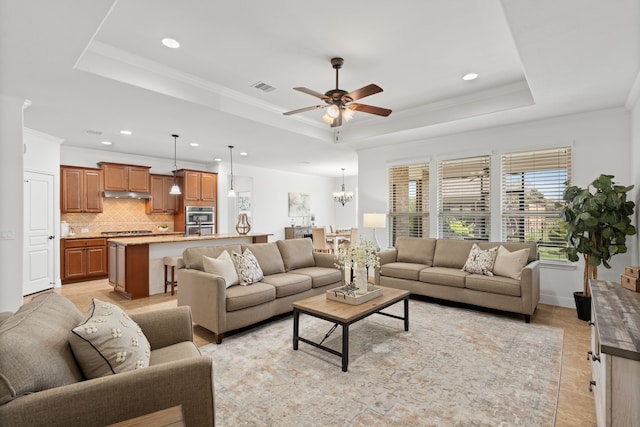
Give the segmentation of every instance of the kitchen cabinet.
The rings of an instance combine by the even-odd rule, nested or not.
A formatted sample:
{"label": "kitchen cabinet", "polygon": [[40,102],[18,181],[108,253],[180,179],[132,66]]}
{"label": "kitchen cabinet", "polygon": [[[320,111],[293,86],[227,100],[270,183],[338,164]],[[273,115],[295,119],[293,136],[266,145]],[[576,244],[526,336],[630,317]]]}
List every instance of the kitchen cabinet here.
{"label": "kitchen cabinet", "polygon": [[589,387],[594,394],[597,425],[601,427],[640,427],[640,353],[640,313],[637,309],[640,305],[640,294],[623,288],[618,284],[593,279],[590,283],[592,298],[591,327],[591,349],[587,354],[592,363],[592,377]]}
{"label": "kitchen cabinet", "polygon": [[215,206],[217,202],[217,173],[188,170],[182,169],[177,172],[178,176],[182,178],[183,190],[182,188],[183,199],[185,206],[194,204],[190,202],[205,202],[197,204],[199,206]]}
{"label": "kitchen cabinet", "polygon": [[103,212],[103,201],[102,194],[104,190],[104,176],[102,170],[98,169],[67,166],[61,166],[61,213],[99,213]]}
{"label": "kitchen cabinet", "polygon": [[104,190],[109,191],[140,192],[150,192],[149,171],[150,167],[144,166],[131,165],[103,162],[99,163],[104,173]]}
{"label": "kitchen cabinet", "polygon": [[173,184],[174,180],[172,176],[150,174],[150,191],[152,198],[146,201],[146,214],[157,213],[175,214],[178,209],[178,196],[169,194],[169,192]]}
{"label": "kitchen cabinet", "polygon": [[85,239],[63,239],[61,242],[61,261],[62,283],[64,284],[89,280],[106,277],[108,273],[107,264],[107,242],[105,238],[89,238]]}
{"label": "kitchen cabinet", "polygon": [[149,270],[148,266],[149,252],[149,245],[125,245],[112,242],[109,245],[109,284],[113,286],[115,291],[130,299],[134,299],[149,296]]}

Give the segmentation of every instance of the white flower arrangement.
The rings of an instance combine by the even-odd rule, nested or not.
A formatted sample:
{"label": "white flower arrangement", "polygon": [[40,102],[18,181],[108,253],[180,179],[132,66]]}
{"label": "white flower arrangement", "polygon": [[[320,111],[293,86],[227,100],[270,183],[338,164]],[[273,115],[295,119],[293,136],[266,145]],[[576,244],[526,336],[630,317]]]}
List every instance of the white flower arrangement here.
{"label": "white flower arrangement", "polygon": [[352,245],[348,246],[341,244],[338,246],[338,250],[335,255],[336,261],[334,265],[340,269],[354,268],[358,267],[375,268],[380,266],[380,259],[377,253],[376,248],[372,242],[364,240],[363,240],[357,245]]}

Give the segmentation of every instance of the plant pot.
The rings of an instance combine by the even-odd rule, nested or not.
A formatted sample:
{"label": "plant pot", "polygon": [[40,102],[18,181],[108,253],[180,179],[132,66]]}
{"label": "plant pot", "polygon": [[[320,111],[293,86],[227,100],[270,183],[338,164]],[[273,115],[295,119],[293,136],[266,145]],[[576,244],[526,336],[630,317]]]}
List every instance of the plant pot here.
{"label": "plant pot", "polygon": [[573,292],[577,312],[577,316],[580,320],[589,321],[591,320],[591,296],[585,296],[583,292]]}

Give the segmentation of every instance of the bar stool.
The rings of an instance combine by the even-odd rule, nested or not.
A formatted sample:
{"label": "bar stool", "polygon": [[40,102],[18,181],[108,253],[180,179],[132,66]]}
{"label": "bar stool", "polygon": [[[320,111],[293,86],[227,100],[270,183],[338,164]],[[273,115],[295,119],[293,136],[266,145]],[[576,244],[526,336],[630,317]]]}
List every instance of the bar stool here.
{"label": "bar stool", "polygon": [[[171,295],[174,295],[174,289],[178,282],[175,279],[175,270],[179,263],[180,257],[165,256],[163,259],[164,267],[164,292],[167,293],[167,287],[170,283],[171,287]],[[168,280],[168,272],[169,266],[171,269],[171,281]]]}

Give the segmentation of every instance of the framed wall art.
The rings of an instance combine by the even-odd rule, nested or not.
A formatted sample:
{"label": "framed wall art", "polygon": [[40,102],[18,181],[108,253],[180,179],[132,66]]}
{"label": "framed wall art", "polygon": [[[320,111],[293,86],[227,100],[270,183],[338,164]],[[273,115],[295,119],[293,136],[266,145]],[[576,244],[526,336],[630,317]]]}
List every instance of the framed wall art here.
{"label": "framed wall art", "polygon": [[289,217],[308,217],[310,214],[310,195],[296,192],[289,192]]}

